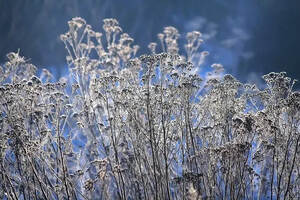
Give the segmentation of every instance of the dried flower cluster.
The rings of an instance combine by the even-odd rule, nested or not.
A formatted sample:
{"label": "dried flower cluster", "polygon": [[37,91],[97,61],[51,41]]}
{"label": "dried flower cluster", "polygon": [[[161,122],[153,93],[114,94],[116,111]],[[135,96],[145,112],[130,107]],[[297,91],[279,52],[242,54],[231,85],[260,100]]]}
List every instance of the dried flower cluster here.
{"label": "dried flower cluster", "polygon": [[17,53],[8,54],[8,61],[0,70],[0,199],[199,199],[300,199],[300,93],[292,90],[294,82],[283,73],[269,73],[263,77],[266,83],[266,88],[261,90],[254,85],[240,83],[231,75],[223,75],[223,66],[219,64],[212,65],[212,72],[205,78],[196,73],[208,52],[198,52],[202,41],[200,32],[187,33],[186,54],[179,55],[179,32],[173,27],[167,27],[158,36],[162,52],[157,54],[157,43],[149,43],[150,54],[136,57],[138,46],[133,45],[133,40],[127,33],[123,33],[116,19],[104,19],[103,33],[96,32],[82,18],[73,18],[69,23],[69,31],[61,36],[68,53],[66,58],[69,67],[70,75],[55,83],[51,82],[52,75],[45,69],[39,78],[36,74],[36,68]]}

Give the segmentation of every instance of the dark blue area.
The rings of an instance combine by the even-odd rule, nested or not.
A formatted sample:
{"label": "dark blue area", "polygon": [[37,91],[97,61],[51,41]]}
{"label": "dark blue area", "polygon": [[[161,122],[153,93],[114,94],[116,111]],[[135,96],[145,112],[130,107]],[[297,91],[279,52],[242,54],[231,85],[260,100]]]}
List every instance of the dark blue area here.
{"label": "dark blue area", "polygon": [[139,54],[147,53],[147,46],[149,42],[157,41],[156,35],[163,30],[163,27],[171,25],[177,27],[184,38],[184,33],[196,29],[204,33],[207,38],[201,50],[208,50],[210,54],[205,64],[207,67],[212,63],[222,63],[228,73],[232,73],[243,81],[257,82],[261,76],[271,71],[285,71],[293,78],[299,78],[300,70],[298,66],[300,62],[300,39],[299,35],[300,23],[300,2],[295,0],[284,1],[272,0],[212,0],[208,1],[200,0],[190,0],[186,1],[178,0],[132,0],[128,1],[120,0],[77,0],[71,1],[63,0],[59,1],[45,0],[17,0],[13,1],[3,0],[0,3],[0,64],[5,61],[7,52],[20,50],[21,54],[27,58],[31,58],[31,62],[40,67],[56,66],[49,69],[58,77],[64,76],[64,69],[60,66],[65,66],[65,59],[66,53],[63,43],[59,40],[59,35],[67,31],[67,21],[76,16],[82,17],[97,30],[100,31],[102,26],[102,19],[110,17],[116,18],[120,23],[124,31],[129,33],[135,39],[135,43],[141,46]]}

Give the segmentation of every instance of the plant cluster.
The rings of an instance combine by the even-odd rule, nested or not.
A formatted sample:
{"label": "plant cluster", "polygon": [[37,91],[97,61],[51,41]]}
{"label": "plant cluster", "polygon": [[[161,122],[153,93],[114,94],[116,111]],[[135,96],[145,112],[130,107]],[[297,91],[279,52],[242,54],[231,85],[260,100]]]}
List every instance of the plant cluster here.
{"label": "plant cluster", "polygon": [[[8,60],[0,69],[0,199],[7,199],[204,199],[300,199],[300,120],[300,93],[292,90],[294,82],[284,72],[278,73],[273,72],[263,76],[267,86],[263,89],[258,89],[256,85],[244,84],[228,74],[223,75],[224,68],[219,64],[213,64],[211,73],[206,77],[201,77],[197,72],[208,52],[198,50],[202,42],[201,33],[196,31],[186,34],[185,54],[180,52],[178,43],[179,33],[174,27],[167,27],[158,36],[160,48],[156,43],[149,43],[150,54],[137,57],[138,46],[133,44],[133,40],[127,33],[123,33],[116,19],[104,19],[103,33],[94,31],[82,18],[74,18],[68,23],[70,31],[60,36],[68,52],[67,59],[70,75],[55,82],[51,82],[52,76],[49,71],[43,70],[40,76],[36,74],[37,68],[28,62],[17,53],[8,53]],[[163,53],[157,53],[157,49],[161,49]]]}

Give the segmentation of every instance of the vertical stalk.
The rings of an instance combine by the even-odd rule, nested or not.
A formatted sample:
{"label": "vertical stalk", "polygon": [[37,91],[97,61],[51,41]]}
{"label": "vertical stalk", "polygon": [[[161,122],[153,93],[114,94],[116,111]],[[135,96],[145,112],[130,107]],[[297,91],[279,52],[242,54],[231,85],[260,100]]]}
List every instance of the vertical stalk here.
{"label": "vertical stalk", "polygon": [[155,154],[153,142],[155,143],[154,139],[155,140],[153,132],[152,121],[152,117],[150,113],[151,108],[150,107],[150,80],[152,69],[152,64],[150,67],[148,76],[147,81],[147,113],[148,123],[150,134],[150,144],[152,156],[153,168],[154,173],[155,189],[155,200],[158,200],[158,185],[156,173],[156,167]]}
{"label": "vertical stalk", "polygon": [[[108,103],[108,98],[106,94],[106,108],[108,113],[109,125],[111,133],[111,139],[112,141],[115,154],[115,158],[118,166],[118,168],[120,167],[119,156],[118,158],[118,153],[115,141],[113,128],[112,127],[112,121],[110,113],[110,111]],[[122,198],[125,200],[126,198],[125,184],[123,176],[121,172],[119,171],[121,170],[117,169],[120,179],[121,179],[122,187],[121,194],[122,192]]]}
{"label": "vertical stalk", "polygon": [[162,120],[163,136],[163,151],[165,162],[165,170],[166,178],[165,176],[166,183],[166,187],[168,200],[170,200],[170,196],[169,179],[168,159],[167,150],[167,134],[165,126],[164,108],[163,107],[163,81],[164,75],[162,71],[161,73],[160,90],[161,90],[160,97],[161,116]]}
{"label": "vertical stalk", "polygon": [[66,191],[67,197],[67,199],[71,199],[70,198],[69,192],[68,185],[66,177],[66,168],[64,162],[64,157],[61,146],[61,138],[60,123],[59,117],[60,109],[58,109],[57,114],[57,120],[56,124],[58,140],[58,146],[60,154],[61,160],[61,165],[63,172],[63,176],[64,186]]}

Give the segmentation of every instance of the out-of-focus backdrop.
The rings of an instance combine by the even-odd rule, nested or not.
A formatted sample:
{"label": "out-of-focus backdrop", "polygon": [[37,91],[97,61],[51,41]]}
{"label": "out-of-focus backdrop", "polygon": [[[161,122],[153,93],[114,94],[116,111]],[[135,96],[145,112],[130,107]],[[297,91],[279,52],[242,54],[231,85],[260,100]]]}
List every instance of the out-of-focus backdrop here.
{"label": "out-of-focus backdrop", "polygon": [[203,33],[205,41],[201,49],[211,52],[203,66],[206,67],[213,63],[223,63],[227,73],[231,73],[243,81],[260,82],[260,76],[271,71],[286,71],[289,76],[296,79],[300,77],[300,22],[300,0],[294,0],[184,0],[71,0],[0,0],[0,63],[5,63],[7,52],[20,50],[20,54],[31,59],[30,61],[39,67],[46,67],[58,77],[62,76],[65,71],[65,59],[66,51],[58,36],[68,30],[67,21],[76,16],[86,19],[87,23],[92,25],[93,29],[98,31],[102,30],[102,19],[107,18],[116,18],[125,32],[135,39],[135,44],[141,45],[140,54],[147,53],[147,43],[157,41],[157,34],[162,31],[164,26],[175,26],[179,31],[183,40],[188,31],[197,30]]}

